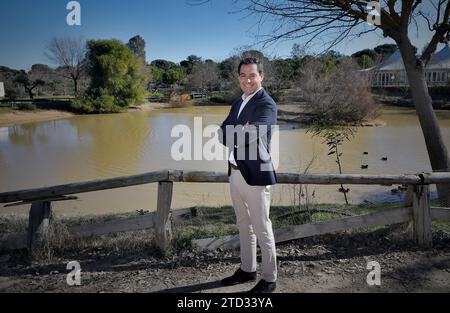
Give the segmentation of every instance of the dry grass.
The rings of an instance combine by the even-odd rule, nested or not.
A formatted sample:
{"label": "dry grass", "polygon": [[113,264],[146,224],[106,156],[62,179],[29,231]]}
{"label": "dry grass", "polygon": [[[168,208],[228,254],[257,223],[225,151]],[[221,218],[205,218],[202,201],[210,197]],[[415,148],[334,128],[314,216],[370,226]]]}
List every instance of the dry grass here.
{"label": "dry grass", "polygon": [[[35,250],[31,256],[33,260],[42,263],[46,263],[76,255],[88,255],[93,258],[109,256],[122,257],[143,254],[162,255],[155,245],[154,229],[125,232],[81,238],[70,233],[69,227],[75,225],[89,224],[104,221],[124,218],[123,214],[115,216],[111,215],[96,217],[61,219],[54,217],[46,235],[47,241]],[[191,249],[191,241],[195,239],[233,235],[238,233],[232,208],[228,206],[219,208],[197,208],[197,216],[178,222],[173,228],[174,238],[172,248],[167,254],[176,254]],[[289,207],[272,207],[271,212],[272,223],[274,228],[281,228],[290,225],[298,225],[307,222],[320,222],[339,218],[348,214],[357,215],[372,212],[382,209],[398,207],[399,203],[375,205],[371,206],[310,204],[309,209],[299,211]],[[26,231],[28,219],[10,216],[0,218],[0,234],[22,232]],[[450,235],[450,223],[438,222],[433,222],[433,233],[439,234]],[[409,228],[405,225],[399,230],[404,234],[409,232]],[[378,228],[362,229],[360,231],[373,231]]]}

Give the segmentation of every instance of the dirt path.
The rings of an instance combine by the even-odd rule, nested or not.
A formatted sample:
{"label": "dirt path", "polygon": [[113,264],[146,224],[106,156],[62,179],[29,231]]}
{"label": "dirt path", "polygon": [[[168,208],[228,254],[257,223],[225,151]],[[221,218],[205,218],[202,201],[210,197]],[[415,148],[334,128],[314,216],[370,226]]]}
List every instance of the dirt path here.
{"label": "dirt path", "polygon": [[38,111],[15,111],[11,113],[6,113],[0,114],[0,127],[5,127],[20,124],[31,122],[37,122],[55,120],[64,118],[68,118],[74,116],[75,114],[68,112],[52,110],[40,110]]}
{"label": "dirt path", "polygon": [[[0,127],[5,127],[32,122],[41,122],[54,120],[73,117],[77,114],[69,112],[64,111],[52,110],[46,110],[24,111],[18,110],[10,113],[4,113],[0,114]],[[164,108],[171,106],[167,103],[147,103],[128,109],[128,112],[141,111],[146,111]]]}
{"label": "dirt path", "polygon": [[[436,239],[434,249],[420,250],[408,240],[396,240],[381,233],[352,235],[345,234],[324,236],[317,239],[305,239],[277,246],[279,275],[277,293],[322,292],[450,292],[450,238]],[[224,288],[219,281],[234,271],[239,263],[238,252],[223,252],[195,253],[185,251],[171,257],[159,258],[150,252],[140,251],[119,256],[109,251],[104,251],[100,249],[47,264],[29,264],[21,259],[20,254],[0,256],[0,292],[170,292],[219,293],[242,292],[251,288],[255,283],[250,283]],[[69,272],[66,268],[67,262],[78,259],[81,265],[81,286],[67,286],[66,279]],[[377,261],[380,265],[381,286],[369,286],[366,280],[370,271],[366,268],[369,261]]]}

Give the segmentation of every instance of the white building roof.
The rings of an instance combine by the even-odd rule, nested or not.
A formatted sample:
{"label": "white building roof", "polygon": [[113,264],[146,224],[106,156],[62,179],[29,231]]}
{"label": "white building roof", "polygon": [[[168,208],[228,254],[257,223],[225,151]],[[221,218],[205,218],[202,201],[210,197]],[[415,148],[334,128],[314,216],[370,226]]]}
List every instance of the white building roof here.
{"label": "white building roof", "polygon": [[404,64],[399,50],[397,49],[392,55],[375,68],[375,70],[380,71],[391,71],[404,70]]}
{"label": "white building roof", "polygon": [[427,66],[427,69],[450,69],[450,48],[447,44],[444,48],[437,53],[432,55],[430,59],[430,61]]}
{"label": "white building roof", "polygon": [[[426,68],[427,70],[434,69],[450,69],[450,47],[447,45],[437,53],[432,55],[428,64]],[[390,57],[377,66],[371,69],[378,71],[399,71],[404,70],[404,64],[399,50],[397,49]]]}

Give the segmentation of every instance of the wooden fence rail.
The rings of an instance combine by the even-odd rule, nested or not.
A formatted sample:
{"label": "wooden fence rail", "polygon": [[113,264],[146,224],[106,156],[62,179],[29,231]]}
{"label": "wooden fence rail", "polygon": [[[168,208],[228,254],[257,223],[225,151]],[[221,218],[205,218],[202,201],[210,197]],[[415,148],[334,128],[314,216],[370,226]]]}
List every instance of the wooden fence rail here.
{"label": "wooden fence rail", "polygon": [[[158,246],[164,251],[169,247],[172,239],[172,226],[170,216],[184,215],[185,211],[171,210],[174,182],[187,183],[228,183],[228,176],[224,173],[197,171],[163,170],[137,175],[68,184],[41,188],[6,192],[0,193],[0,203],[8,203],[7,206],[31,203],[28,229],[27,234],[8,234],[3,236],[0,241],[0,249],[10,249],[26,247],[31,250],[46,239],[46,235],[51,219],[51,203],[55,201],[73,200],[77,198],[66,196],[81,193],[153,183],[158,183],[157,211],[149,216],[135,217],[120,221],[106,222],[101,225],[91,225],[76,227],[69,230],[73,233],[86,236],[104,234],[112,232],[154,228]],[[332,221],[292,226],[282,229],[275,230],[275,240],[279,242],[354,228],[396,224],[411,221],[413,225],[412,230],[413,238],[419,245],[428,247],[432,245],[431,230],[431,219],[450,221],[450,208],[430,208],[429,195],[429,185],[439,183],[450,183],[450,172],[400,175],[319,174],[303,174],[281,173],[277,174],[278,184],[347,184],[380,185],[405,184],[408,188],[411,198],[410,204],[403,208],[387,210],[369,214],[344,218]],[[238,241],[236,235],[222,238],[208,238],[194,241],[195,245],[201,249],[236,248]]]}

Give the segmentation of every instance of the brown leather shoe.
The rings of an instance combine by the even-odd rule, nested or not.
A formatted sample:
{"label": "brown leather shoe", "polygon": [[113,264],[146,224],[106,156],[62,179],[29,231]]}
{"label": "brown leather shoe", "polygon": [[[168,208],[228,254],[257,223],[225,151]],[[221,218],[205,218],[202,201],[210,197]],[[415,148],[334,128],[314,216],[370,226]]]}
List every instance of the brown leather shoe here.
{"label": "brown leather shoe", "polygon": [[254,272],[246,272],[244,271],[239,268],[232,276],[222,279],[222,284],[226,286],[230,286],[256,280],[256,271]]}
{"label": "brown leather shoe", "polygon": [[248,293],[271,293],[275,291],[276,287],[276,282],[268,282],[263,279],[261,279],[256,286],[251,289]]}

